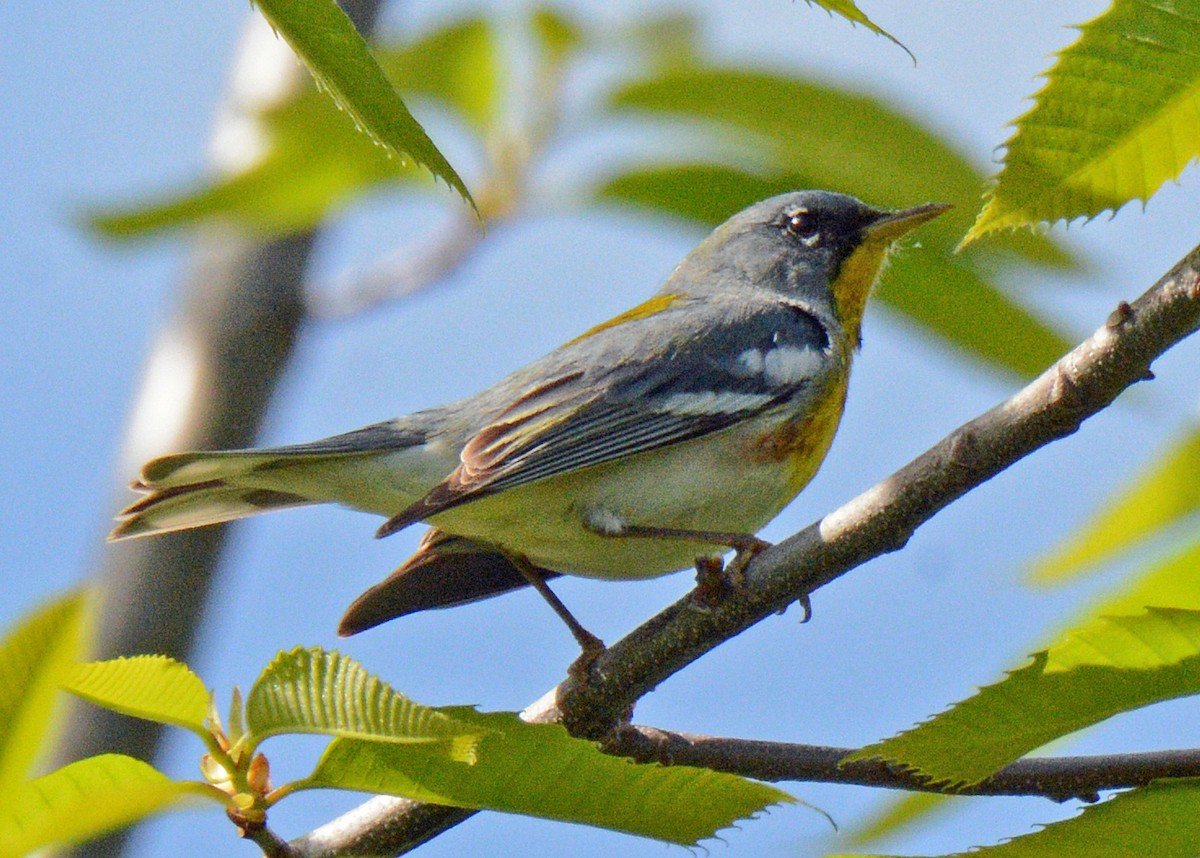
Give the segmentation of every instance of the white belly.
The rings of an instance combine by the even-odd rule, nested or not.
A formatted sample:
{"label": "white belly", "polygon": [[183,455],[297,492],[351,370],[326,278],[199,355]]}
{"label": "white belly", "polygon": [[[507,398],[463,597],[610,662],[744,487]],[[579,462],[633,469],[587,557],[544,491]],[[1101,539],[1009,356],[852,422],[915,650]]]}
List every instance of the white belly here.
{"label": "white belly", "polygon": [[524,556],[537,565],[563,573],[602,578],[635,578],[656,576],[692,566],[697,556],[725,552],[728,547],[683,539],[603,535],[596,531],[635,526],[753,534],[772,519],[812,477],[831,441],[841,410],[841,397],[833,397],[828,408],[788,435],[806,434],[801,445],[764,448],[763,437],[788,422],[789,414],[766,415],[720,432],[658,450],[488,495],[432,517],[429,522],[448,532],[498,544]]}

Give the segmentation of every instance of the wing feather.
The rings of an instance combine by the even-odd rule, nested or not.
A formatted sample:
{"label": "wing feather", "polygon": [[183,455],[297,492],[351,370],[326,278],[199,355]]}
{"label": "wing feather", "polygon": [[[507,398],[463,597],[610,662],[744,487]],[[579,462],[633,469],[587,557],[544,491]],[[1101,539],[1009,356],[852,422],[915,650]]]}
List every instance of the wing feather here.
{"label": "wing feather", "polygon": [[[623,353],[596,345],[597,353],[607,360],[559,374],[526,390],[478,432],[463,448],[460,467],[426,496],[384,524],[377,535],[384,536],[453,507],[485,495],[696,438],[727,427],[802,395],[830,362],[828,333],[818,317],[807,309],[777,301],[738,314],[712,307],[709,318],[698,318],[696,306],[690,309],[687,329],[679,330],[666,351],[631,340]],[[763,358],[779,348],[795,353],[811,349],[813,374],[782,376],[767,369],[778,363]],[[611,335],[617,329],[602,329],[595,338]],[[758,360],[745,358],[758,349]]]}

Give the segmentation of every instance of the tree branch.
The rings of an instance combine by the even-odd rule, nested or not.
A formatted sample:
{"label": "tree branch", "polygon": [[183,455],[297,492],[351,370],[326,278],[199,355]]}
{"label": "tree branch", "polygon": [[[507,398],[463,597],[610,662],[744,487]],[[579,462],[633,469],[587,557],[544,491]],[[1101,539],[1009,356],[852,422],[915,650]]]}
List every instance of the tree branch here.
{"label": "tree branch", "polygon": [[1026,758],[1007,766],[974,786],[951,790],[900,766],[891,765],[881,760],[841,761],[857,749],[705,736],[671,732],[644,726],[626,725],[603,746],[606,752],[644,762],[701,767],[768,781],[806,781],[977,796],[1039,796],[1061,802],[1073,798],[1095,802],[1100,791],[1143,786],[1159,778],[1200,776],[1200,748],[1154,752],[1087,756]]}
{"label": "tree branch", "polygon": [[405,248],[395,251],[379,264],[326,289],[309,288],[308,293],[308,313],[313,319],[322,321],[357,315],[381,305],[413,295],[443,283],[478,247],[484,238],[484,231],[475,216],[464,208],[453,212],[449,220],[428,242],[417,248]]}
{"label": "tree branch", "polygon": [[243,838],[251,841],[260,848],[265,858],[296,858],[296,854],[290,845],[264,824],[249,826],[231,816],[231,821],[242,830]]}
{"label": "tree branch", "polygon": [[[896,473],[806,529],[757,556],[747,567],[745,590],[701,612],[685,596],[608,649],[595,661],[585,683],[570,677],[523,713],[524,719],[536,722],[562,720],[574,734],[595,737],[611,736],[622,715],[642,695],[719,644],[874,557],[901,548],[918,526],[956,499],[1049,442],[1073,433],[1085,419],[1103,410],[1128,386],[1151,377],[1151,362],[1200,327],[1200,250],[1198,246],[1132,305],[1121,302],[1102,327],[1016,395],[958,429]],[[401,854],[470,816],[474,812],[380,797],[292,842],[299,855]]]}

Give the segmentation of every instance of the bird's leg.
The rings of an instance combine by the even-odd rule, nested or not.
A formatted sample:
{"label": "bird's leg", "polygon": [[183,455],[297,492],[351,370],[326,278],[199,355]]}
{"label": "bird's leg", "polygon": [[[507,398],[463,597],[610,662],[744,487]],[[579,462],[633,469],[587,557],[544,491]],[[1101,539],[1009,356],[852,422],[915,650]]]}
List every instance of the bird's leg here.
{"label": "bird's leg", "polygon": [[568,668],[568,675],[583,679],[593,663],[607,648],[602,640],[584,628],[559,598],[553,592],[544,579],[523,556],[509,554],[509,558],[521,574],[534,588],[558,615],[567,626],[582,650],[581,655]]}
{"label": "bird's leg", "polygon": [[755,555],[770,547],[770,543],[751,534],[721,531],[697,530],[635,525],[623,525],[618,529],[591,528],[600,536],[644,538],[675,539],[726,546],[735,550],[735,557],[726,565],[722,565],[720,559],[707,556],[698,557],[696,561],[698,587],[702,603],[706,602],[711,604],[712,598],[727,588],[737,592],[745,586],[745,568]]}

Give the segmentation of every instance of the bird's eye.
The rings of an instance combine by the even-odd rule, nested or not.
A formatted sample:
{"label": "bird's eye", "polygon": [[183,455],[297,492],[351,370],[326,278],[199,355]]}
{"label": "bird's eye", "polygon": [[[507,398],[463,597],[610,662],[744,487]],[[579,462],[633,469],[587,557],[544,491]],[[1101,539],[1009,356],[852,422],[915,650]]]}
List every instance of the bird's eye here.
{"label": "bird's eye", "polygon": [[798,209],[787,213],[784,228],[786,232],[803,240],[808,244],[815,244],[819,236],[819,226],[816,216],[806,209]]}

